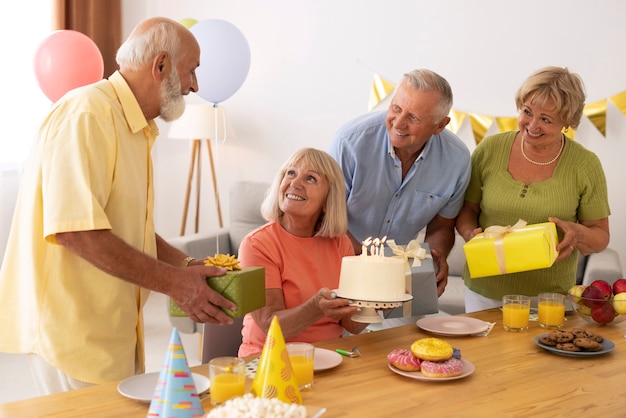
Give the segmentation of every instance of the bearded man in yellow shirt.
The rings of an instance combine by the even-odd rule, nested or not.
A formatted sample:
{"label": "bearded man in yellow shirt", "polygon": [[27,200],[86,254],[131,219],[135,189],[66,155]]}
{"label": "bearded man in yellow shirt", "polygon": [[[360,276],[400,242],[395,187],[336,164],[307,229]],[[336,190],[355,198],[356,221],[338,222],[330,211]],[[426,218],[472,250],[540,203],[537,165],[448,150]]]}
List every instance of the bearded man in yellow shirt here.
{"label": "bearded man in yellow shirt", "polygon": [[140,22],[116,54],[120,69],[107,79],[69,92],[55,104],[41,126],[32,153],[25,167],[14,218],[0,277],[0,352],[28,353],[36,383],[41,395],[106,382],[116,381],[144,371],[144,348],[141,310],[151,290],[167,294],[195,321],[226,324],[233,322],[219,307],[236,310],[235,305],[209,288],[204,278],[224,274],[224,269],[204,266],[166,243],[154,230],[151,149],[158,133],[155,117],[168,121],[181,117],[184,110],[183,96],[198,89],[195,71],[200,61],[200,47],[192,33],[181,24],[166,18],[151,18]]}

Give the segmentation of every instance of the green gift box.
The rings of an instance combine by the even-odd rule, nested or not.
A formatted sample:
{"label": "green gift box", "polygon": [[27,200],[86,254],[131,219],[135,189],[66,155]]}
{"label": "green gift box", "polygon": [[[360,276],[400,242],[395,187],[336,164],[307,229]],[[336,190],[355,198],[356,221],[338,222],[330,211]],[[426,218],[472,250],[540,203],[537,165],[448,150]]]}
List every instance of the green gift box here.
{"label": "green gift box", "polygon": [[[265,272],[263,267],[248,267],[238,270],[228,271],[224,276],[210,277],[207,278],[208,285],[214,290],[237,305],[237,310],[233,311],[222,308],[225,313],[234,318],[243,316],[245,314],[265,306]],[[187,315],[170,297],[170,315],[174,317],[183,317]]]}

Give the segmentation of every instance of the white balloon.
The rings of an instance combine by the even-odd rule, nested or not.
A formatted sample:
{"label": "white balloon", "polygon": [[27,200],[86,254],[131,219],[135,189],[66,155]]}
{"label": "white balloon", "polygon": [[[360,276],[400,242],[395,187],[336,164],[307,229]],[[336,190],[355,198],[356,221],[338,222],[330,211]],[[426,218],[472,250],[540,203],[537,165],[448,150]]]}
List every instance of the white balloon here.
{"label": "white balloon", "polygon": [[220,19],[207,19],[194,24],[190,29],[196,38],[201,48],[200,66],[196,72],[199,86],[198,95],[211,103],[220,103],[229,98],[241,87],[247,76],[250,65],[250,49],[247,41],[242,32],[231,23]]}

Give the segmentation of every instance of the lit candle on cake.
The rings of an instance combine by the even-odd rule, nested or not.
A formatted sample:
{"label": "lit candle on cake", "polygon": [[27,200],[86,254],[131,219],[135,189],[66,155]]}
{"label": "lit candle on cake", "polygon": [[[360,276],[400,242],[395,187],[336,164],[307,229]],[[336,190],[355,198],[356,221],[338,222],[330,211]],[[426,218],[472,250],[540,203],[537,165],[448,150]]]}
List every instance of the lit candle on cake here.
{"label": "lit candle on cake", "polygon": [[375,238],[372,243],[372,247],[371,253],[373,256],[377,256],[378,254],[379,242],[380,242],[379,238]]}
{"label": "lit candle on cake", "polygon": [[361,256],[365,257],[366,256],[368,255],[367,246],[369,246],[372,241],[372,238],[370,237],[369,236],[366,240],[362,241],[362,251]]}
{"label": "lit candle on cake", "polygon": [[384,236],[380,241],[380,251],[379,255],[382,257],[384,257],[384,244],[386,241],[387,236]]}

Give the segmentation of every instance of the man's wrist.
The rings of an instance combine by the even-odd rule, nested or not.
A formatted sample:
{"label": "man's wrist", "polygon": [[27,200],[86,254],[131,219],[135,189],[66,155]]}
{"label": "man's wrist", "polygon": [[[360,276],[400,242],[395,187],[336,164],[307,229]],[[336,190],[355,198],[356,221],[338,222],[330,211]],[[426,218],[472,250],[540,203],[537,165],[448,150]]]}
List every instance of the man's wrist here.
{"label": "man's wrist", "polygon": [[188,257],[185,257],[181,264],[181,267],[187,267],[189,266],[191,262],[195,260],[195,258],[190,256],[186,256]]}

